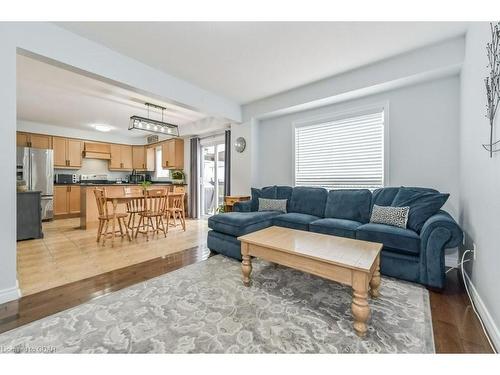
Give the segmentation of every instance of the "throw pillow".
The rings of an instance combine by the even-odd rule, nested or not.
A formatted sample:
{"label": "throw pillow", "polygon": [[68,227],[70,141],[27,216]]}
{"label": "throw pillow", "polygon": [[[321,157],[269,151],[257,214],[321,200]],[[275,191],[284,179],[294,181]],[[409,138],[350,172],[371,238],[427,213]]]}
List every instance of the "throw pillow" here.
{"label": "throw pillow", "polygon": [[278,198],[277,197],[277,186],[271,186],[267,187],[264,187],[260,189],[256,188],[251,188],[252,201],[251,204],[251,211],[257,211],[259,207],[259,198],[274,199]]}
{"label": "throw pillow", "polygon": [[398,227],[402,228],[406,228],[407,222],[408,221],[409,207],[402,207],[382,206],[374,205],[372,211],[370,222],[373,223],[384,224]]}
{"label": "throw pillow", "polygon": [[418,233],[420,232],[425,222],[432,216],[438,212],[445,203],[449,197],[449,194],[446,194],[410,188],[401,187],[393,201],[392,206],[399,207],[409,206],[410,208],[408,223],[408,227]]}
{"label": "throw pillow", "polygon": [[287,213],[286,207],[287,205],[287,199],[271,199],[259,198],[259,204],[258,211],[279,211],[285,213]]}

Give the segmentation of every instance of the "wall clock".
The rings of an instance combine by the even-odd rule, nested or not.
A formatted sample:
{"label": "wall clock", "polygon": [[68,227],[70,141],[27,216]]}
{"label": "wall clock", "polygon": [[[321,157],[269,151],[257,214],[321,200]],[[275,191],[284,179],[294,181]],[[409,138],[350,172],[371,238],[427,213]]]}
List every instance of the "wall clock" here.
{"label": "wall clock", "polygon": [[239,137],[235,140],[234,144],[234,148],[238,153],[242,153],[245,150],[246,146],[246,142],[245,138],[241,137]]}

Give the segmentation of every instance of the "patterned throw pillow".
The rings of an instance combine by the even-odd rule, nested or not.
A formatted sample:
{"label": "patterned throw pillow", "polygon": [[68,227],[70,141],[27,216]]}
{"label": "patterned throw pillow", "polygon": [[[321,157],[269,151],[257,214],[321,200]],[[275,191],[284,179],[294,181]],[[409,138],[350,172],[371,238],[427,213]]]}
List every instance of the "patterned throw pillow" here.
{"label": "patterned throw pillow", "polygon": [[408,219],[409,211],[409,206],[403,207],[382,206],[374,205],[372,211],[370,222],[389,225],[404,228],[406,228]]}
{"label": "patterned throw pillow", "polygon": [[259,198],[259,204],[258,211],[279,211],[285,213],[287,212],[287,199],[271,199]]}

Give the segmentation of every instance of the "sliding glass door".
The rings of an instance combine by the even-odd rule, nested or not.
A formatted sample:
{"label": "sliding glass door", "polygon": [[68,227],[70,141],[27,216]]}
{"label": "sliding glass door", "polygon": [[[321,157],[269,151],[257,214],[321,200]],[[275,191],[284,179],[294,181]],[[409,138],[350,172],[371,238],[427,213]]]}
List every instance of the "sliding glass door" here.
{"label": "sliding glass door", "polygon": [[224,158],[225,145],[223,141],[201,146],[201,186],[201,213],[203,216],[207,216],[215,214],[218,207],[222,205],[224,201],[224,180],[225,162]]}

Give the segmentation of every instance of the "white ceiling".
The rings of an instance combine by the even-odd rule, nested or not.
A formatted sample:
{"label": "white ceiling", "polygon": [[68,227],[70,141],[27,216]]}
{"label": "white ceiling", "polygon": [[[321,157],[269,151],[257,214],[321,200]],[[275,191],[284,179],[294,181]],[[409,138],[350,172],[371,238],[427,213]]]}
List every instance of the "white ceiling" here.
{"label": "white ceiling", "polygon": [[[108,134],[131,138],[143,138],[148,134],[138,130],[128,131],[129,119],[132,115],[147,117],[147,111],[144,103],[149,102],[166,107],[165,116],[165,121],[178,125],[182,136],[184,128],[192,128],[191,124],[207,117],[206,115],[168,103],[163,103],[140,94],[42,62],[29,57],[18,55],[17,62],[17,112],[18,120],[34,122],[82,130],[93,131],[92,124],[105,124],[115,128]],[[161,119],[161,113],[152,111],[149,116],[154,119]]]}
{"label": "white ceiling", "polygon": [[467,23],[461,22],[279,22],[80,22],[75,23],[65,22],[58,25],[133,58],[204,88],[242,103],[246,103],[258,99],[374,62],[403,52],[465,33]]}

